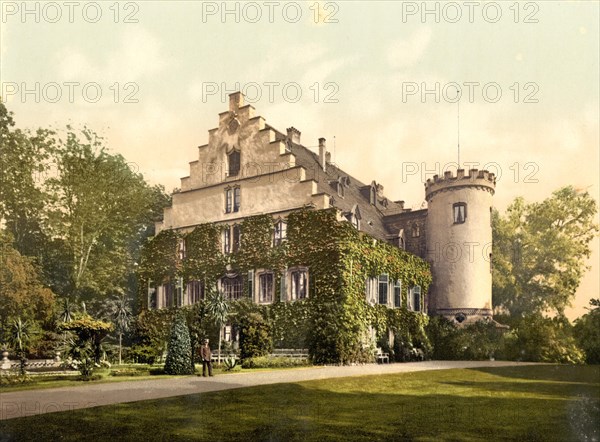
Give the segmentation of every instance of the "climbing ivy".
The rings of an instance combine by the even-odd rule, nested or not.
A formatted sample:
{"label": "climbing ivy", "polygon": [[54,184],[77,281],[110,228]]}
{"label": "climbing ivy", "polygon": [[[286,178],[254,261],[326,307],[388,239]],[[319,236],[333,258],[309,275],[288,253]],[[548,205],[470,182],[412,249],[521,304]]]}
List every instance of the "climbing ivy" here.
{"label": "climbing ivy", "polygon": [[[157,282],[183,277],[185,281],[197,279],[212,283],[229,271],[238,272],[246,278],[250,269],[271,269],[275,276],[274,300],[273,305],[239,308],[236,322],[243,323],[243,315],[260,313],[268,321],[272,342],[277,347],[308,347],[311,360],[315,363],[339,363],[343,364],[372,361],[374,344],[370,332],[374,329],[380,343],[390,330],[399,337],[403,345],[420,348],[426,353],[429,344],[423,330],[428,318],[420,313],[369,305],[364,294],[366,279],[386,273],[390,279],[402,281],[402,305],[407,305],[407,292],[409,287],[420,285],[424,295],[431,281],[429,266],[425,261],[390,244],[376,240],[345,222],[338,222],[336,209],[315,211],[307,208],[289,214],[287,221],[287,241],[273,248],[274,219],[267,214],[246,218],[241,225],[241,247],[237,252],[224,256],[220,250],[220,237],[223,226],[212,224],[200,225],[185,235],[187,256],[183,264],[177,261],[177,242],[180,238],[175,232],[163,231],[149,243],[143,255],[140,277]],[[282,302],[278,296],[285,269],[297,266],[306,267],[309,272],[308,299],[292,302]]]}

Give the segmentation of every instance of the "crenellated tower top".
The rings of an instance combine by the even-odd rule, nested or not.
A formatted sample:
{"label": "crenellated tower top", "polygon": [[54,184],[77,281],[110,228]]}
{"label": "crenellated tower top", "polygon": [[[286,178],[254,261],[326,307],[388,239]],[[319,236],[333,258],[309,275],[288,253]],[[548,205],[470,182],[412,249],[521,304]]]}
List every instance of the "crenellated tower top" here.
{"label": "crenellated tower top", "polygon": [[443,177],[436,175],[425,183],[425,188],[426,200],[429,202],[434,195],[440,192],[467,187],[479,187],[483,190],[488,191],[493,195],[495,191],[496,178],[494,174],[486,170],[470,169],[466,175],[464,169],[458,169],[455,176],[452,171],[446,171]]}

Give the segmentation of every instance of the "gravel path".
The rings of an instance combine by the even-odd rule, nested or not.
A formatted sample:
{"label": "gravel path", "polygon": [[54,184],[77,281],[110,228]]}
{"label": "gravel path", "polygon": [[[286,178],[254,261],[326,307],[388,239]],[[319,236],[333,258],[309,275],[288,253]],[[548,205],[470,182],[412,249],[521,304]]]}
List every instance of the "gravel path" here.
{"label": "gravel path", "polygon": [[422,362],[387,364],[373,364],[350,366],[309,367],[294,369],[254,372],[235,373],[206,378],[195,376],[176,378],[92,384],[78,386],[0,393],[0,420],[10,419],[19,417],[120,403],[162,398],[260,385],[373,374],[401,373],[432,370],[463,368],[498,367],[521,365],[527,365],[522,363],[499,361],[427,361]]}

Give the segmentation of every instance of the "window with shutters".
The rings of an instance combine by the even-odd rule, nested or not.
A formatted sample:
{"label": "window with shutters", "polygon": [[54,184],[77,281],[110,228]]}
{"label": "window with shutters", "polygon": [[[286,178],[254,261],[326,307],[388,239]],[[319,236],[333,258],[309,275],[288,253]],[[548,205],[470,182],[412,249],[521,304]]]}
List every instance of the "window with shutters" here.
{"label": "window with shutters", "polygon": [[273,303],[274,279],[274,274],[271,272],[265,272],[258,275],[258,297],[259,303]]}
{"label": "window with shutters", "polygon": [[401,298],[401,282],[400,280],[396,280],[395,282],[394,280],[394,307],[396,308],[400,308],[402,303]]}
{"label": "window with shutters", "polygon": [[387,273],[379,276],[378,289],[378,303],[382,305],[388,305],[388,300],[389,282]]}
{"label": "window with shutters", "polygon": [[416,312],[420,312],[421,310],[421,287],[417,285],[417,286],[412,287],[409,294],[410,302],[411,302],[410,309]]}
{"label": "window with shutters", "polygon": [[299,268],[297,269],[293,269],[289,271],[290,301],[306,299],[308,296],[308,270],[304,268]]}

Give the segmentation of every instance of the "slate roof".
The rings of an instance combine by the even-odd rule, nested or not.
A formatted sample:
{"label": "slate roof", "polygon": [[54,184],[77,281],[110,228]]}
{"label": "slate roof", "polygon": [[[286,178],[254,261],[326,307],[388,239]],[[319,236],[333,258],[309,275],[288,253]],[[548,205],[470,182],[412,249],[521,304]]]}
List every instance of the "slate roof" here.
{"label": "slate roof", "polygon": [[[390,232],[383,221],[383,216],[404,212],[399,204],[381,196],[377,196],[375,205],[370,203],[369,194],[370,185],[366,184],[347,173],[333,164],[327,163],[326,171],[322,170],[319,161],[319,155],[303,145],[291,142],[286,135],[268,125],[266,126],[276,132],[276,139],[287,143],[296,158],[296,164],[308,170],[307,178],[316,178],[318,192],[327,194],[333,197],[333,206],[337,208],[347,217],[356,206],[361,215],[360,230],[365,232],[378,239],[386,241],[399,232]],[[348,184],[344,189],[344,197],[338,196],[337,183],[341,177],[347,177]]]}

